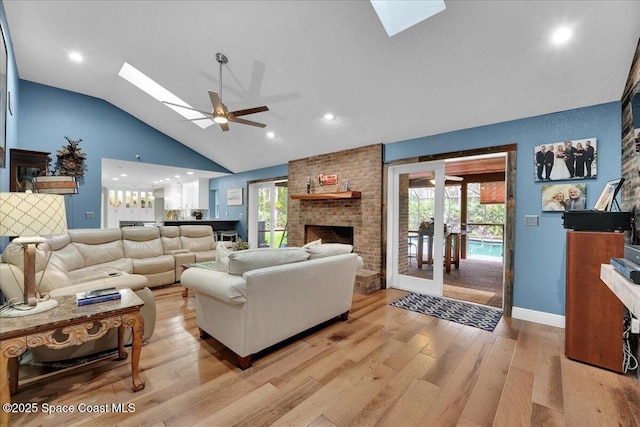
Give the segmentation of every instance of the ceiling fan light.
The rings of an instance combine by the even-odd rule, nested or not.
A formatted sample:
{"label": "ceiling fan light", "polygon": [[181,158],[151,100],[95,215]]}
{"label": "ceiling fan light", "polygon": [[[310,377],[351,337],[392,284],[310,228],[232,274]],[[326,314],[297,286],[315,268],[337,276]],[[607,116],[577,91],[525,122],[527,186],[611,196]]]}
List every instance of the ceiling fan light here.
{"label": "ceiling fan light", "polygon": [[213,118],[214,122],[215,122],[219,124],[224,124],[228,123],[228,119],[226,117],[222,116],[216,116]]}

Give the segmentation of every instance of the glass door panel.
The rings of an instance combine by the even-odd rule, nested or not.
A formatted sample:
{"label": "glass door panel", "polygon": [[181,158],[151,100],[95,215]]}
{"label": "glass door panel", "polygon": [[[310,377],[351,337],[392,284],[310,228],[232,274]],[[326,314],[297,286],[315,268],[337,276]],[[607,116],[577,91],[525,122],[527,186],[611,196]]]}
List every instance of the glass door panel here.
{"label": "glass door panel", "polygon": [[388,256],[387,267],[388,275],[387,280],[388,286],[415,292],[442,295],[444,244],[444,162],[428,162],[419,164],[395,166],[389,168],[388,193],[388,241],[387,246]]}
{"label": "glass door panel", "polygon": [[286,181],[277,181],[264,183],[250,184],[249,189],[249,243],[251,248],[270,247],[287,247],[286,227],[287,223],[287,206],[288,190]]}

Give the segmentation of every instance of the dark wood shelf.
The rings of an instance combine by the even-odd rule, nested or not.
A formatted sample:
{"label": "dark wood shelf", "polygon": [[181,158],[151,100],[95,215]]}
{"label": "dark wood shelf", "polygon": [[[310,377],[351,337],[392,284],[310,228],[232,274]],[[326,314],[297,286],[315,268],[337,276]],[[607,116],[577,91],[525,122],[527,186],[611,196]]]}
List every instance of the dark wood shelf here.
{"label": "dark wood shelf", "polygon": [[361,192],[357,191],[343,191],[341,192],[335,192],[304,194],[294,194],[290,195],[290,198],[296,200],[333,200],[356,199],[361,199]]}

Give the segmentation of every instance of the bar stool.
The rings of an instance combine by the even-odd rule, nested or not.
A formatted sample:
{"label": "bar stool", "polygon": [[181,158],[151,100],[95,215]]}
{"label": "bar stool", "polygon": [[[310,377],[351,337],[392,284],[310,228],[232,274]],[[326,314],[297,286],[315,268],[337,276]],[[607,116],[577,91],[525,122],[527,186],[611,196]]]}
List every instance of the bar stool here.
{"label": "bar stool", "polygon": [[417,258],[417,248],[416,244],[412,242],[408,242],[408,252],[409,266],[411,266],[412,265],[411,260],[413,258]]}
{"label": "bar stool", "polygon": [[225,237],[229,239],[229,241],[237,241],[237,232],[232,230],[228,230],[230,231],[218,231],[219,239],[219,241],[225,241]]}

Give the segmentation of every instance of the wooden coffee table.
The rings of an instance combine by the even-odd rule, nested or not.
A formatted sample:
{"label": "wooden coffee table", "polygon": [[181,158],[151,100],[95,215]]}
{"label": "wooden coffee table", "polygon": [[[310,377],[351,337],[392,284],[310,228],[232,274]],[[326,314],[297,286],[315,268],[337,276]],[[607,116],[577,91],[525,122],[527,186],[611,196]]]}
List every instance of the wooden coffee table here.
{"label": "wooden coffee table", "polygon": [[[144,303],[130,288],[121,291],[121,299],[77,307],[75,296],[62,296],[54,298],[58,301],[58,306],[52,310],[28,316],[0,319],[0,404],[10,403],[10,394],[16,393],[18,386],[18,357],[29,348],[44,346],[54,349],[58,349],[93,341],[103,336],[112,328],[118,328],[118,350],[119,360],[127,359],[127,353],[124,348],[124,340],[125,328],[132,327],[132,354],[131,363],[133,387],[134,392],[144,389],[145,383],[138,373],[144,323],[140,310]],[[8,425],[10,413],[0,410],[0,425]],[[58,341],[53,334],[58,330],[69,336],[63,342]],[[95,333],[89,333],[95,323],[100,325]],[[10,375],[10,381],[6,374]]]}

